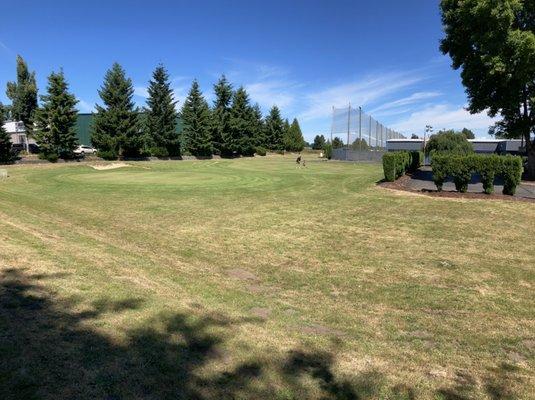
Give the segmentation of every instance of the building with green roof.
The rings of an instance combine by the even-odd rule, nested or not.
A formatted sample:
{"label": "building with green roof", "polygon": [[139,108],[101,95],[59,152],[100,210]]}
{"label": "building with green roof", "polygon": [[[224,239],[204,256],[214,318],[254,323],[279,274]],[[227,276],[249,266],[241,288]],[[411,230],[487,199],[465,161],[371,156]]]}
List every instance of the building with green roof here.
{"label": "building with green roof", "polygon": [[[75,129],[80,146],[81,145],[91,145],[91,131],[90,133],[91,125],[95,114],[89,113],[79,113],[77,119]],[[183,127],[181,118],[177,116],[176,127],[176,132],[181,135]],[[144,120],[144,113],[140,113],[141,117],[140,119]]]}

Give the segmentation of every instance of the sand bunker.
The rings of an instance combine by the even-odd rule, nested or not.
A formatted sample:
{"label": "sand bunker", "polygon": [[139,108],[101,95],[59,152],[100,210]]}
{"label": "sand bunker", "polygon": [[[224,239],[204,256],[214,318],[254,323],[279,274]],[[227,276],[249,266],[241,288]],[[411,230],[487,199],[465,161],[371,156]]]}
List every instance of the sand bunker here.
{"label": "sand bunker", "polygon": [[102,164],[98,165],[91,165],[92,168],[96,170],[108,170],[126,167],[129,167],[130,165],[125,163],[119,162],[121,163]]}

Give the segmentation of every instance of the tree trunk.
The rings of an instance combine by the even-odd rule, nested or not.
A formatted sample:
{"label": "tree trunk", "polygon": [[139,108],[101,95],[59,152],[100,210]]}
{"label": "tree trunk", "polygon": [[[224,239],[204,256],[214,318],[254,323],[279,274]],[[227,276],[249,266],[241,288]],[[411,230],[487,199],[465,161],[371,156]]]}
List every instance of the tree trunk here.
{"label": "tree trunk", "polygon": [[527,151],[528,161],[526,173],[528,179],[531,180],[535,180],[535,146],[532,142],[531,145],[527,146]]}

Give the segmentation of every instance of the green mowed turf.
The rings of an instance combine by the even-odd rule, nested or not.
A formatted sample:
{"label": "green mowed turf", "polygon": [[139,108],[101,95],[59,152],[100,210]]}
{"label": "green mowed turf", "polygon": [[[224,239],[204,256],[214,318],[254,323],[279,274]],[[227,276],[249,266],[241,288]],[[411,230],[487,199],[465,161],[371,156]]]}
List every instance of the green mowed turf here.
{"label": "green mowed turf", "polygon": [[122,399],[126,398],[267,399],[411,399],[532,398],[535,389],[534,362],[535,206],[522,202],[439,199],[385,190],[374,185],[382,176],[381,165],[311,161],[306,168],[297,169],[292,157],[271,157],[250,159],[135,163],[120,169],[96,170],[87,165],[8,166],[10,177],[0,182],[0,399]]}

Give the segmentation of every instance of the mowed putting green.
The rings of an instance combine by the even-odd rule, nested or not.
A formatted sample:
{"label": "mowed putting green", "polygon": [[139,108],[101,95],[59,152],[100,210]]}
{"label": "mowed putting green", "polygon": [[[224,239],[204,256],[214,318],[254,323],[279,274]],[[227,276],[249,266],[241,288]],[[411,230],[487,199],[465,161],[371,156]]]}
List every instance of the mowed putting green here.
{"label": "mowed putting green", "polygon": [[507,201],[451,200],[390,191],[374,185],[382,176],[381,165],[323,162],[310,155],[306,168],[297,168],[293,157],[276,156],[251,159],[131,163],[122,169],[96,170],[84,164],[7,167],[10,176],[0,182],[0,399],[180,399],[465,399],[532,398],[535,388],[535,300],[535,207],[530,203]]}

